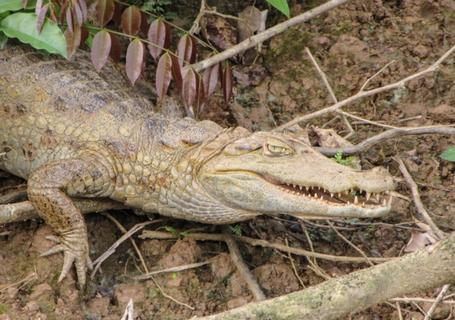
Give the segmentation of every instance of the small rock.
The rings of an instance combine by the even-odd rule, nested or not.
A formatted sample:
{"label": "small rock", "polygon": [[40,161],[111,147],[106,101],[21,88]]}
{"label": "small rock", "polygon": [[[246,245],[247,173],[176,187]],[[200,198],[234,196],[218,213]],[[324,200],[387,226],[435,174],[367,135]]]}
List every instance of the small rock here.
{"label": "small rock", "polygon": [[124,283],[126,284],[121,284],[116,288],[115,293],[115,297],[120,307],[123,308],[126,306],[131,298],[135,304],[144,302],[146,298],[146,292],[145,287],[141,284],[128,284]]}
{"label": "small rock", "polygon": [[262,288],[263,288],[273,295],[277,295],[289,293],[295,291],[299,289],[298,280],[292,270],[288,265],[283,263],[275,264],[268,263],[254,269],[253,272]]}
{"label": "small rock", "polygon": [[227,302],[227,308],[230,309],[236,308],[244,305],[248,303],[248,299],[244,297],[240,297],[232,299]]}
{"label": "small rock", "polygon": [[164,268],[174,267],[189,264],[197,262],[200,256],[201,252],[200,248],[194,240],[190,239],[184,239],[182,240],[178,240],[170,249],[168,254],[158,261],[158,265]]}
{"label": "small rock", "polygon": [[25,310],[32,313],[36,312],[40,309],[39,304],[35,301],[30,301],[25,305],[24,310]]}
{"label": "small rock", "polygon": [[29,297],[30,300],[42,300],[43,298],[47,299],[52,296],[53,289],[51,288],[49,284],[45,283],[43,283],[34,287],[30,296]]}
{"label": "small rock", "polygon": [[211,264],[210,265],[212,273],[215,278],[215,279],[220,280],[226,277],[233,272],[234,272],[235,269],[232,263],[232,260],[229,254],[225,253],[221,253],[213,259]]}
{"label": "small rock", "polygon": [[321,47],[325,49],[327,49],[331,46],[332,42],[328,37],[324,36],[318,36],[320,37],[315,37],[312,41],[315,47]]}
{"label": "small rock", "polygon": [[421,58],[424,58],[428,56],[429,52],[429,48],[420,44],[413,48],[413,54]]}
{"label": "small rock", "polygon": [[95,297],[94,299],[90,300],[88,304],[88,308],[91,314],[103,317],[107,315],[109,311],[110,299],[107,297]]}

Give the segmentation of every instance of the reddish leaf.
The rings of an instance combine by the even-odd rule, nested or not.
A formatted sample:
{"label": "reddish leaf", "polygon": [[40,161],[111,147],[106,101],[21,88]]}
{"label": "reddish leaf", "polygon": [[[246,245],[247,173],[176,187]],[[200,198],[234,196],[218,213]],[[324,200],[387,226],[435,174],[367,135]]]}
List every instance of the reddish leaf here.
{"label": "reddish leaf", "polygon": [[73,33],[73,21],[72,16],[71,9],[72,8],[68,7],[66,9],[66,16],[65,14],[67,26],[67,31],[69,31],[69,33]]}
{"label": "reddish leaf", "polygon": [[156,73],[156,86],[157,94],[160,101],[167,93],[168,88],[172,77],[172,61],[171,57],[168,53],[164,53],[166,54],[162,55],[158,62]]}
{"label": "reddish leaf", "polygon": [[73,2],[72,11],[73,19],[76,24],[80,27],[81,27],[84,21],[82,11],[77,1],[75,1]]}
{"label": "reddish leaf", "polygon": [[145,35],[147,34],[149,26],[147,19],[147,14],[141,11],[141,19],[140,32]]}
{"label": "reddish leaf", "polygon": [[200,74],[196,73],[197,83],[196,96],[197,114],[200,114],[202,110],[203,105],[206,99],[205,88],[203,80]]}
{"label": "reddish leaf", "polygon": [[181,70],[178,59],[175,55],[171,55],[172,65],[172,72],[173,78],[176,84],[177,91],[182,94],[182,90],[183,82]]}
{"label": "reddish leaf", "polygon": [[40,12],[43,5],[43,0],[38,0],[36,1],[35,10],[35,14],[38,15],[39,15]]}
{"label": "reddish leaf", "polygon": [[85,44],[86,41],[89,35],[89,31],[84,27],[81,27],[81,44]]}
{"label": "reddish leaf", "polygon": [[115,62],[119,62],[121,58],[122,48],[122,47],[116,35],[112,34],[110,34],[111,38],[111,46],[110,55],[111,59]]}
{"label": "reddish leaf", "polygon": [[218,63],[215,65],[206,69],[203,74],[203,79],[204,89],[205,96],[208,97],[213,94],[213,93],[216,89],[219,77],[219,72],[220,68]]}
{"label": "reddish leaf", "polygon": [[36,31],[37,29],[38,33],[41,33],[42,28],[44,23],[49,6],[49,4],[47,4],[40,9],[37,18],[36,27]]}
{"label": "reddish leaf", "polygon": [[129,79],[133,86],[139,77],[141,73],[142,69],[142,65],[144,56],[144,48],[143,43],[138,39],[134,39],[129,45],[127,49],[126,58],[126,72]]}
{"label": "reddish leaf", "polygon": [[85,21],[87,20],[88,12],[86,1],[87,0],[76,0],[79,5],[80,8],[82,13],[83,19],[83,21]]}
{"label": "reddish leaf", "polygon": [[53,22],[57,23],[58,21],[57,15],[55,11],[55,6],[50,6],[50,17]]}
{"label": "reddish leaf", "polygon": [[168,25],[161,19],[157,19],[152,22],[148,31],[148,39],[153,45],[148,46],[150,53],[155,60],[157,59],[162,52],[164,48],[168,49],[170,42],[170,31]]}
{"label": "reddish leaf", "polygon": [[232,70],[230,66],[228,65],[227,64],[222,74],[222,83],[223,93],[224,99],[226,103],[229,103],[232,97],[233,89],[233,83]]}
{"label": "reddish leaf", "polygon": [[112,18],[114,13],[115,5],[114,0],[97,0],[94,4],[94,8],[95,16],[93,20],[94,24],[100,27],[104,27]]}
{"label": "reddish leaf", "polygon": [[64,1],[60,9],[60,24],[64,24],[66,15],[66,10],[68,6],[68,1]]}
{"label": "reddish leaf", "polygon": [[91,50],[91,60],[94,65],[96,70],[99,72],[107,61],[110,52],[111,46],[111,39],[110,35],[107,31],[101,30],[94,36],[93,43]]}
{"label": "reddish leaf", "polygon": [[190,35],[187,34],[180,38],[177,48],[177,55],[179,58],[179,64],[182,69],[183,66],[183,62],[193,63],[195,61],[197,50],[196,42],[195,41]]}
{"label": "reddish leaf", "polygon": [[69,60],[75,52],[79,46],[81,42],[81,28],[77,25],[73,27],[73,31],[72,33],[68,27],[64,34],[64,35],[66,39],[67,49],[67,55]]}
{"label": "reddish leaf", "polygon": [[186,73],[183,79],[182,91],[182,95],[183,101],[187,109],[187,110],[191,110],[190,115],[192,112],[192,116],[194,116],[194,112],[192,111],[192,107],[194,104],[197,93],[197,77],[195,72],[193,69],[189,69]]}
{"label": "reddish leaf", "polygon": [[139,32],[141,24],[141,13],[138,7],[133,5],[125,9],[122,15],[121,20],[121,25],[123,32],[124,32],[129,35],[135,35]]}
{"label": "reddish leaf", "polygon": [[112,20],[114,21],[117,26],[120,26],[121,24],[121,19],[122,13],[124,9],[124,6],[121,4],[117,2],[115,2],[115,4],[113,16]]}

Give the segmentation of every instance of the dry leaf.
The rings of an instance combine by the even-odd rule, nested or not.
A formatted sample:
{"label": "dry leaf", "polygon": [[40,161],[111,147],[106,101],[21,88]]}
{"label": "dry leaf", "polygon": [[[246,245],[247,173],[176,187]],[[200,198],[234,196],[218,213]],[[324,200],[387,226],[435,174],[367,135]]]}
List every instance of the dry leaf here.
{"label": "dry leaf", "polygon": [[111,48],[112,43],[110,35],[107,31],[101,30],[94,36],[93,40],[93,44],[91,50],[91,60],[94,65],[96,70],[99,72],[107,61]]}
{"label": "dry leaf", "polygon": [[142,67],[144,55],[144,46],[142,42],[138,39],[134,39],[129,45],[127,49],[126,60],[126,72],[129,79],[132,85],[133,85],[139,77],[142,71]]}

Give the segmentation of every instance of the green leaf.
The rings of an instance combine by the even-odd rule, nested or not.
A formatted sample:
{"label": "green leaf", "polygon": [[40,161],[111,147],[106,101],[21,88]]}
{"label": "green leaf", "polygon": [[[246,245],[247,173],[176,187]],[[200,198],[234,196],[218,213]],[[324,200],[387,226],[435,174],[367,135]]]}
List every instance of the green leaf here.
{"label": "green leaf", "polygon": [[[2,13],[8,11],[17,11],[23,9],[22,2],[22,0],[0,0],[0,13]],[[35,1],[28,1],[31,2],[27,4],[27,9],[32,8],[34,8],[35,4]]]}
{"label": "green leaf", "polygon": [[6,45],[8,38],[4,33],[0,32],[0,50],[4,49],[4,48]]}
{"label": "green leaf", "polygon": [[54,53],[59,54],[66,58],[67,56],[66,41],[64,36],[58,25],[49,19],[46,19],[40,34],[39,35],[36,29],[37,17],[34,13],[25,13],[19,12],[9,16],[0,21],[0,31],[3,31],[9,38],[17,38],[22,42],[29,44],[37,49],[42,49],[50,53]]}
{"label": "green leaf", "polygon": [[448,161],[455,162],[455,146],[450,146],[441,154],[441,158]]}
{"label": "green leaf", "polygon": [[290,16],[290,12],[287,0],[266,0],[269,4],[277,9],[289,18]]}

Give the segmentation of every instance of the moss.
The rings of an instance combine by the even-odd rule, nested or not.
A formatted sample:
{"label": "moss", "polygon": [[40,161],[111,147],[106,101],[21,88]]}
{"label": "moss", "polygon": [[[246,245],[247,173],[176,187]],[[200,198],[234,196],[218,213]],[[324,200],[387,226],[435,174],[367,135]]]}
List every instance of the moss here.
{"label": "moss", "polygon": [[0,304],[0,315],[2,314],[6,314],[8,312],[9,308],[8,306],[4,304]]}

